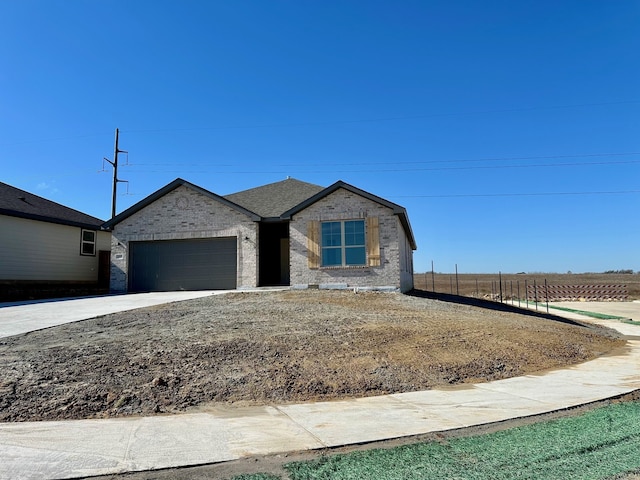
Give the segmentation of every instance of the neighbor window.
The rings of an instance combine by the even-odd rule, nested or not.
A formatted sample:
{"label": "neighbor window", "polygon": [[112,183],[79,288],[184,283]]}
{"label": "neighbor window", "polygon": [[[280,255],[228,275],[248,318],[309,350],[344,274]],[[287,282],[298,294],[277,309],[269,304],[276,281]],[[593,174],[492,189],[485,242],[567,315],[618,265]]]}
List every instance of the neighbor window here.
{"label": "neighbor window", "polygon": [[322,267],[341,266],[361,266],[366,264],[365,229],[365,224],[364,220],[352,220],[348,221],[323,222],[321,225],[321,245]]}
{"label": "neighbor window", "polygon": [[94,256],[96,253],[96,232],[91,230],[84,230],[83,228],[81,235],[81,255],[87,255]]}

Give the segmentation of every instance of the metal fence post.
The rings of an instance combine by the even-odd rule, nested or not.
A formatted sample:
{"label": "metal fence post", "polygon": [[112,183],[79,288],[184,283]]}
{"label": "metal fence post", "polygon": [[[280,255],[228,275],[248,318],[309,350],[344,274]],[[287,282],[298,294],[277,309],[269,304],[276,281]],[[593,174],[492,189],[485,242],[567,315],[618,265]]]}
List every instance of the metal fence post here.
{"label": "metal fence post", "polygon": [[459,286],[458,273],[458,269],[457,264],[455,264],[456,288],[456,295],[460,296],[459,295]]}
{"label": "metal fence post", "polygon": [[432,280],[432,290],[435,294],[435,284],[434,267],[434,263],[432,259],[431,264],[432,268],[431,272]]}
{"label": "metal fence post", "polygon": [[548,289],[547,280],[545,277],[545,290],[546,302],[546,306],[547,314],[549,314],[549,300]]}
{"label": "metal fence post", "polygon": [[511,302],[512,306],[514,304],[513,295],[513,283],[511,279],[510,281],[510,290]]}

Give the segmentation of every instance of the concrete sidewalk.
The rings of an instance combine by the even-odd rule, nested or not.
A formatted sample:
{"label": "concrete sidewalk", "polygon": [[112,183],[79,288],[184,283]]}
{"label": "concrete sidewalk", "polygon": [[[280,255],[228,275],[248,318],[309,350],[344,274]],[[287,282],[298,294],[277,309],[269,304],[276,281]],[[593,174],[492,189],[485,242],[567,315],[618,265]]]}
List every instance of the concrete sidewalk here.
{"label": "concrete sidewalk", "polygon": [[611,321],[589,320],[612,327],[632,336],[624,353],[616,356],[606,356],[562,370],[481,384],[343,401],[246,408],[214,408],[200,413],[138,418],[0,424],[0,479],[69,478],[221,462],[251,456],[360,443],[471,426],[558,410],[630,392],[640,388],[640,326]]}
{"label": "concrete sidewalk", "polygon": [[[617,316],[640,321],[640,301],[636,301],[632,302],[551,302],[550,307],[557,306],[563,308],[567,308],[575,310],[591,312]],[[558,313],[557,309],[550,308],[550,313]]]}

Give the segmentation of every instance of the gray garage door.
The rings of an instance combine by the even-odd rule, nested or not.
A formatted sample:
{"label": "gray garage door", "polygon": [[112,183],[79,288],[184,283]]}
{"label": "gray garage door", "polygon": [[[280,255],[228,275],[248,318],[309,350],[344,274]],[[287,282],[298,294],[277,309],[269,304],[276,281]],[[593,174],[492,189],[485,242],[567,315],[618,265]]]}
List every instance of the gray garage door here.
{"label": "gray garage door", "polygon": [[129,292],[158,291],[236,289],[237,257],[237,237],[224,238],[188,240],[136,242],[129,242]]}

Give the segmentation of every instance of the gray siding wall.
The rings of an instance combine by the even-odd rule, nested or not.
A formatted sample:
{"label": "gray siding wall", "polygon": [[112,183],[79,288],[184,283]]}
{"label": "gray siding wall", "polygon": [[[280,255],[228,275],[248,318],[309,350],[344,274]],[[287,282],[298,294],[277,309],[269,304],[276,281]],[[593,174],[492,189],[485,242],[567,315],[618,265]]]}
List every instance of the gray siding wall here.
{"label": "gray siding wall", "polygon": [[181,186],[116,225],[112,233],[111,258],[111,291],[116,292],[125,292],[128,285],[128,245],[130,241],[168,240],[226,237],[237,237],[238,245],[237,284],[239,288],[257,286],[258,268],[257,246],[258,242],[258,231],[257,224],[244,214],[185,186]]}
{"label": "gray siding wall", "polygon": [[413,251],[411,247],[407,236],[398,218],[399,228],[402,233],[400,244],[400,259],[401,291],[405,292],[414,288],[413,265]]}
{"label": "gray siding wall", "polygon": [[98,282],[98,250],[110,250],[111,238],[110,232],[97,231],[96,256],[85,256],[80,254],[81,244],[81,228],[7,216],[0,216],[0,280],[47,281],[81,281]]}
{"label": "gray siding wall", "polygon": [[[291,285],[295,287],[304,287],[310,285],[337,284],[345,284],[349,287],[391,287],[398,290],[405,291],[411,288],[406,278],[407,274],[402,275],[400,255],[407,253],[402,250],[406,242],[406,236],[397,216],[388,208],[343,189],[339,189],[294,216],[290,222],[291,252],[290,264],[291,270]],[[379,234],[381,261],[380,267],[319,268],[311,270],[308,266],[307,229],[310,221],[327,221],[357,219],[362,219],[375,215],[379,220]]]}

